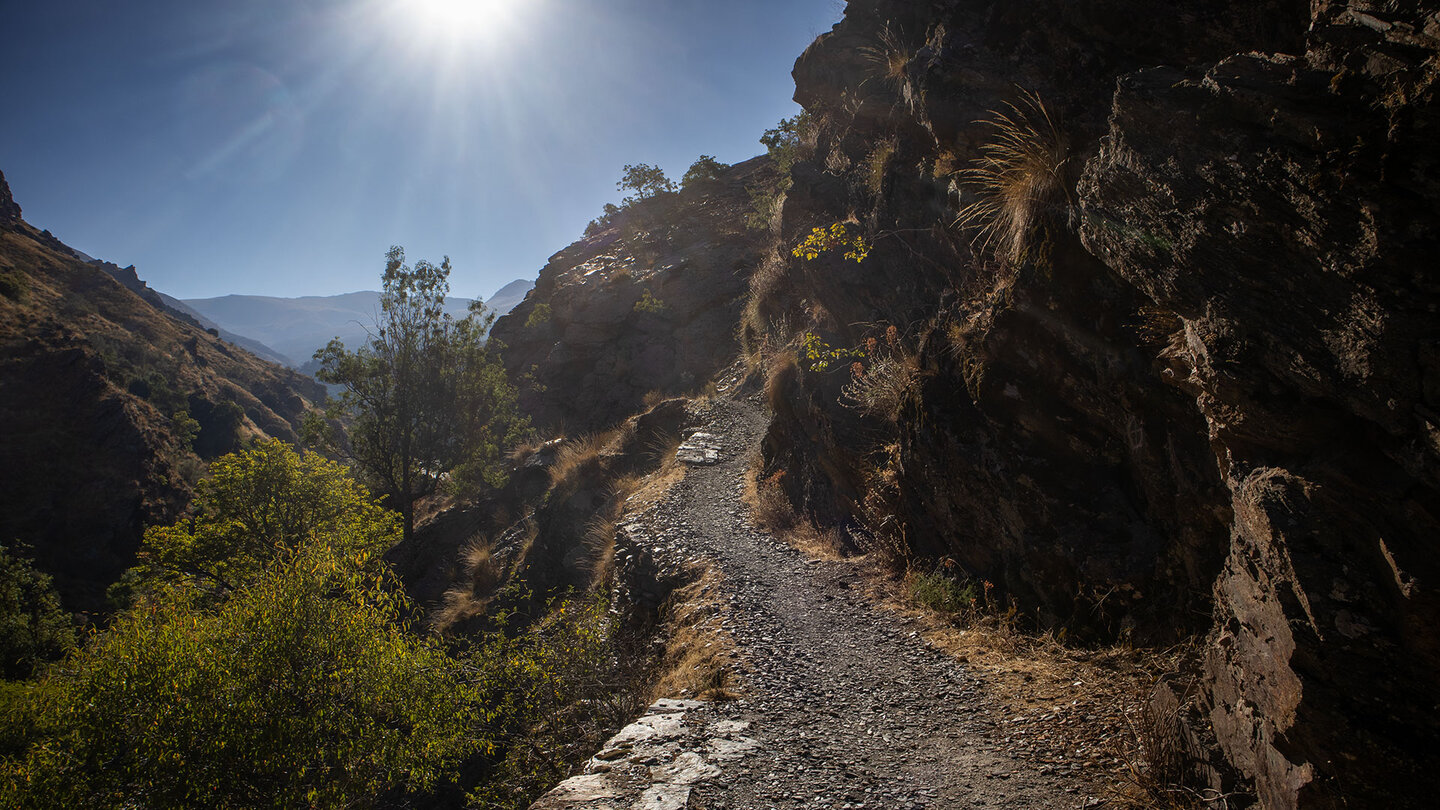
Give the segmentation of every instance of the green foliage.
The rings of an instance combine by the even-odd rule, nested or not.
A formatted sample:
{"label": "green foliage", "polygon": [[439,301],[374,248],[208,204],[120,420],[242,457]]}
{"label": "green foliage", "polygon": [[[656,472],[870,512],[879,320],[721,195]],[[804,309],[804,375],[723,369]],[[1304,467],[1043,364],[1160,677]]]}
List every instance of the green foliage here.
{"label": "green foliage", "polygon": [[[147,535],[147,552],[182,574],[145,589],[137,604],[45,676],[11,707],[0,755],[0,806],[21,808],[214,807],[367,807],[387,792],[428,790],[479,744],[474,735],[483,717],[456,661],[435,644],[410,632],[407,620],[414,610],[378,555],[397,536],[395,516],[381,510],[333,464],[312,457],[301,460],[277,441],[216,462],[216,478],[203,489],[197,520]],[[235,584],[220,597],[209,587],[219,576],[189,576],[199,567],[224,572]],[[221,537],[235,542],[235,560],[224,559]]]}
{"label": "green foliage", "polygon": [[664,301],[653,296],[650,290],[647,288],[643,290],[641,299],[634,304],[633,311],[640,313],[650,313],[652,314],[662,312],[665,308]]}
{"label": "green foliage", "polygon": [[311,538],[323,536],[338,553],[373,561],[399,539],[397,515],[383,508],[338,464],[313,453],[301,457],[279,440],[272,439],[212,462],[209,479],[199,483],[191,511],[193,516],[174,525],[147,529],[139,554],[140,561],[132,588],[153,593],[166,585],[181,583],[201,594],[223,595],[250,585],[278,554],[296,550]]}
{"label": "green foliage", "polygon": [[[747,191],[750,197],[751,209],[746,216],[746,226],[752,230],[765,230],[769,228],[780,200],[780,192],[763,186],[748,186]],[[787,189],[789,185],[788,180],[781,182]]]}
{"label": "green foliage", "polygon": [[728,164],[718,162],[713,156],[701,155],[689,168],[681,180],[681,187],[685,189],[704,187],[719,180],[721,174],[729,168]]}
{"label": "green foliage", "polygon": [[380,792],[396,788],[422,790],[434,784],[448,765],[467,752],[473,713],[453,662],[439,647],[406,631],[401,619],[407,607],[398,592],[319,540],[281,558],[266,574],[213,612],[195,609],[191,594],[182,587],[166,592],[127,613],[43,680],[25,710],[32,740],[24,755],[5,763],[0,798],[8,807],[353,807],[370,805]]}
{"label": "green foliage", "polygon": [[930,572],[911,572],[906,579],[911,599],[917,604],[935,611],[947,613],[960,613],[974,609],[977,604],[980,593],[973,581],[967,579],[962,582],[948,575],[941,570],[942,566]]}
{"label": "green foliage", "polygon": [[200,423],[193,418],[187,410],[182,409],[174,412],[171,418],[171,427],[181,448],[187,451],[193,449],[195,439],[200,435]]}
{"label": "green foliage", "polygon": [[29,678],[39,666],[62,656],[76,644],[74,621],[61,607],[50,576],[34,568],[33,561],[14,553],[0,542],[0,677],[9,680]]}
{"label": "green foliage", "polygon": [[10,269],[0,270],[0,297],[7,298],[18,303],[24,302],[28,296],[28,285],[26,277],[18,271]]}
{"label": "green foliage", "polygon": [[865,350],[858,348],[833,348],[816,333],[806,332],[802,340],[801,354],[808,363],[811,371],[822,372],[830,370],[832,364],[848,360],[857,360],[866,356]]}
{"label": "green foliage", "polygon": [[443,311],[450,270],[448,257],[438,266],[422,260],[406,267],[402,247],[389,249],[383,282],[381,321],[367,343],[352,353],[337,339],[314,355],[321,363],[318,380],[345,386],[336,410],[352,417],[350,442],[356,464],[401,513],[406,537],[413,531],[414,501],[437,491],[448,476],[457,489],[501,484],[505,476],[500,462],[504,448],[516,444],[529,424],[517,414],[517,394],[484,336],[495,315],[485,313],[483,302],[473,302],[470,314],[458,320]]}
{"label": "green foliage", "polygon": [[584,233],[585,237],[592,237],[602,232],[612,226],[617,216],[621,211],[620,207],[612,203],[604,203],[602,216],[588,223]]}
{"label": "green foliage", "polygon": [[858,230],[852,230],[849,224],[836,222],[827,228],[819,227],[813,228],[809,235],[792,249],[792,256],[810,261],[815,260],[825,253],[843,248],[847,250],[843,258],[861,263],[867,258],[870,250],[870,244]]}
{"label": "green foliage", "polygon": [[769,155],[782,175],[788,176],[795,162],[799,159],[802,143],[813,127],[815,122],[808,112],[803,110],[800,114],[780,121],[775,128],[768,130],[761,136],[760,141],[767,149]]}
{"label": "green foliage", "polygon": [[622,179],[617,182],[617,190],[634,192],[634,196],[625,197],[623,204],[630,205],[676,191],[676,184],[667,178],[663,170],[657,166],[642,163],[624,166]]}
{"label": "green foliage", "polygon": [[527,319],[525,325],[528,328],[535,328],[549,322],[552,316],[552,310],[548,303],[540,302],[535,305]]}
{"label": "green foliage", "polygon": [[800,156],[804,139],[814,127],[815,122],[808,112],[803,111],[795,117],[780,120],[775,128],[766,131],[760,139],[780,174],[780,179],[774,188],[754,186],[748,188],[752,209],[746,218],[747,227],[756,230],[768,229],[781,198],[792,186],[791,170]]}
{"label": "green foliage", "polygon": [[544,791],[566,777],[575,763],[590,755],[617,726],[629,721],[644,705],[637,700],[637,677],[626,669],[627,657],[618,640],[605,593],[552,601],[543,620],[530,631],[513,636],[494,632],[464,656],[469,666],[469,684],[482,704],[491,707],[478,735],[493,742],[498,763],[491,779],[471,794],[472,807],[525,809]]}

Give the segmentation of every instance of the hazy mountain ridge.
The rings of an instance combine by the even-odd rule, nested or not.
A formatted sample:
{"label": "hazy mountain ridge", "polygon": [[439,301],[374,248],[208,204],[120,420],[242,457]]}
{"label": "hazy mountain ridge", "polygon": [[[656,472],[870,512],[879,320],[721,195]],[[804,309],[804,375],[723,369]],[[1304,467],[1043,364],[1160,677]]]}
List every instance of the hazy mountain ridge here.
{"label": "hazy mountain ridge", "polygon": [[[183,299],[178,302],[215,327],[262,345],[284,358],[286,364],[299,369],[311,369],[313,353],[337,336],[350,348],[358,347],[367,337],[380,316],[380,293],[376,291],[358,291],[328,296],[280,297],[235,294],[201,299]],[[520,278],[507,284],[486,302],[488,308],[503,316],[521,300],[535,282]],[[466,315],[472,299],[452,296],[446,300],[446,311],[457,318]]]}

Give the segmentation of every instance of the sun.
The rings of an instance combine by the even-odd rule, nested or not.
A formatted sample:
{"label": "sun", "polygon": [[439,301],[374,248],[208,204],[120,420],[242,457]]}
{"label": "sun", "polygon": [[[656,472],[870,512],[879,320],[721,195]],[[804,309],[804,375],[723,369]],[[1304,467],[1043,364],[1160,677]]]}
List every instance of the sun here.
{"label": "sun", "polygon": [[517,10],[524,4],[523,0],[406,0],[400,4],[403,14],[410,19],[412,24],[426,34],[447,39],[489,40],[513,24]]}

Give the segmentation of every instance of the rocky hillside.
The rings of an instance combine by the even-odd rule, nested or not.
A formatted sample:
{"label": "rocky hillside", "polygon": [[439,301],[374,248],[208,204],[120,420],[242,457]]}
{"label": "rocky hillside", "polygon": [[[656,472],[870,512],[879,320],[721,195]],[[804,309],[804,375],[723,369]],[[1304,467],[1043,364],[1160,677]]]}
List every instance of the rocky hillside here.
{"label": "rocky hillside", "polygon": [[187,501],[206,459],[227,452],[247,437],[277,437],[295,442],[301,418],[325,396],[322,388],[308,378],[260,360],[169,311],[135,278],[139,294],[121,282],[134,273],[85,260],[48,233],[27,225],[0,174],[0,421],[6,428],[0,447],[0,536],[31,544],[40,567],[53,574],[68,609],[93,611],[105,608],[104,589],[130,564],[144,526],[171,521]]}
{"label": "rocky hillside", "polygon": [[1037,627],[1078,639],[1159,644],[1202,638],[1202,658],[1159,691],[1149,730],[1169,754],[1169,777],[1261,807],[1422,806],[1440,774],[1435,579],[1440,563],[1440,284],[1433,270],[1440,201],[1434,145],[1440,2],[1320,2],[1145,2],[851,0],[843,20],[796,62],[796,98],[807,110],[799,156],[771,234],[746,234],[744,181],[730,177],[727,193],[684,202],[663,241],[613,226],[555,255],[527,301],[497,326],[513,371],[529,375],[528,404],[541,423],[595,428],[632,413],[646,392],[691,389],[728,360],[737,334],[752,368],[763,370],[771,410],[763,474],[818,524],[845,529],[857,546],[904,563],[947,559]]}
{"label": "rocky hillside", "polygon": [[522,407],[538,425],[582,431],[608,427],[639,411],[647,393],[680,394],[695,392],[736,356],[735,332],[748,279],[762,259],[765,241],[745,225],[751,206],[750,189],[775,184],[775,170],[763,157],[730,168],[714,181],[625,208],[609,223],[552,257],[525,300],[496,322],[491,334],[507,347],[503,358],[512,374],[523,380]]}
{"label": "rocky hillside", "polygon": [[[797,165],[777,242],[785,263],[754,308],[805,315],[794,329],[746,324],[757,345],[800,347],[767,355],[774,420],[767,455],[796,503],[896,556],[947,557],[996,587],[1042,626],[1095,637],[1161,641],[1194,631],[1206,636],[1197,703],[1187,724],[1162,724],[1178,747],[1213,737],[1219,752],[1200,780],[1213,789],[1252,791],[1263,807],[1415,806],[1435,782],[1440,729],[1434,716],[1437,601],[1432,588],[1440,505],[1440,284],[1432,269],[1440,199],[1433,145],[1440,3],[1177,3],[1156,16],[1153,4],[955,1],[924,4],[863,0],[796,63],[797,98],[813,115],[809,157]],[[814,227],[849,222],[874,244],[863,264],[830,253],[810,262],[787,253]],[[815,346],[846,360],[823,371]]]}

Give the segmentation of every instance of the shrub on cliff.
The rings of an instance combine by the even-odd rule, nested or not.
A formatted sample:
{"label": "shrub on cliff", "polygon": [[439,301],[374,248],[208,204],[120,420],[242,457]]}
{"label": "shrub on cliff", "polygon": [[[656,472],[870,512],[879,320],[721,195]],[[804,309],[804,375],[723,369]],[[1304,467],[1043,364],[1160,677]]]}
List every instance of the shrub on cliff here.
{"label": "shrub on cliff", "polygon": [[681,187],[685,189],[698,188],[715,183],[723,172],[729,168],[728,164],[719,163],[713,156],[701,155],[690,167],[682,178]]}

